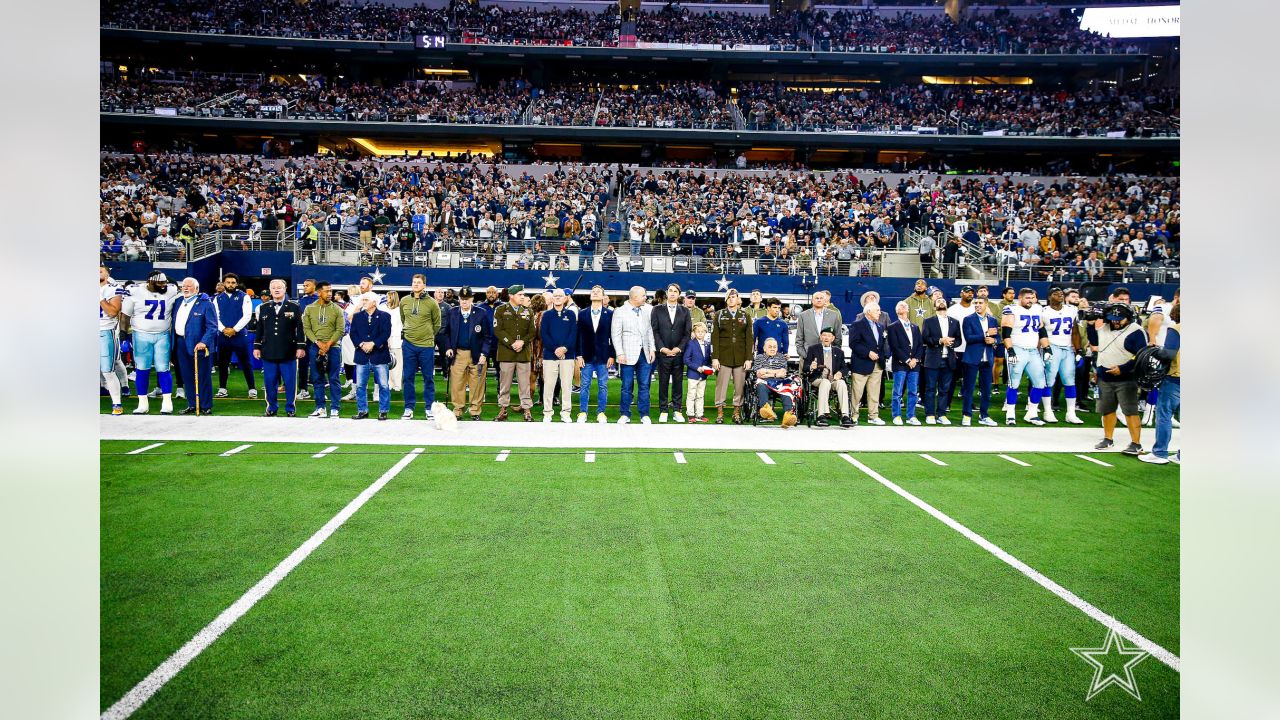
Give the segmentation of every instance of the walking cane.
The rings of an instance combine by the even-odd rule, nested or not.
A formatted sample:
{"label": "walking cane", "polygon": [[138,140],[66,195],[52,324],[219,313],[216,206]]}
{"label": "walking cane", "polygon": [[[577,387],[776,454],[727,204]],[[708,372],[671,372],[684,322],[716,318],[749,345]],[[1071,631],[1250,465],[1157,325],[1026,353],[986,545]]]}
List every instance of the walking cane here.
{"label": "walking cane", "polygon": [[[193,349],[193,364],[195,399],[196,414],[199,418],[201,409],[200,407],[201,403],[199,389],[199,371],[198,367],[199,349]],[[207,357],[208,352],[206,347],[205,353]]]}

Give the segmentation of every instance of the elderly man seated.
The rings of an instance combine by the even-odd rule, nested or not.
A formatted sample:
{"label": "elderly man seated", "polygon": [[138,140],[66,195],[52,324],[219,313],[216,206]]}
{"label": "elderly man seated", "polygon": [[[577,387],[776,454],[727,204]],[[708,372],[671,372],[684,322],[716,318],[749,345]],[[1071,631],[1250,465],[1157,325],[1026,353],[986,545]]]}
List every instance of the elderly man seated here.
{"label": "elderly man seated", "polygon": [[794,378],[788,375],[786,358],[778,352],[778,343],[774,338],[770,338],[765,341],[763,352],[755,354],[752,367],[756,378],[755,390],[759,403],[759,416],[766,421],[773,421],[777,417],[771,406],[771,394],[779,396],[782,400],[784,411],[781,427],[788,428],[795,426],[798,420],[794,410],[794,399],[800,395],[801,388]]}

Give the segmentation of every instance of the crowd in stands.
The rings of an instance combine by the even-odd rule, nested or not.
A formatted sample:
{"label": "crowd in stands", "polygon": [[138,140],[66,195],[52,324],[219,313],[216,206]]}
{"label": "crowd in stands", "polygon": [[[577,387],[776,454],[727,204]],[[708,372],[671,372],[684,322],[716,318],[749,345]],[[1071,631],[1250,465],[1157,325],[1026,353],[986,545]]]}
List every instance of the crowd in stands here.
{"label": "crowd in stands", "polygon": [[[619,39],[619,17],[612,8],[597,14],[575,9],[507,9],[456,2],[449,8],[403,7],[370,2],[346,4],[330,0],[316,0],[303,4],[287,0],[171,0],[150,4],[135,0],[108,0],[102,7],[102,25],[112,27],[225,34],[408,42],[416,34],[446,34],[452,42],[617,46]],[[1135,51],[1137,47],[1081,30],[1077,22],[1050,9],[1036,16],[1015,16],[1000,12],[974,15],[957,24],[943,15],[924,15],[907,11],[885,16],[863,9],[756,15],[715,11],[700,14],[678,6],[666,6],[657,11],[638,13],[637,39],[648,42],[767,46],[772,48],[924,53],[1089,53]]]}
{"label": "crowd in stands", "polygon": [[664,84],[635,87],[607,86],[599,89],[586,85],[554,86],[540,93],[531,114],[532,124],[555,125],[577,125],[611,127],[686,128],[731,129],[736,125],[725,101],[709,84],[692,81],[677,81]]}
{"label": "crowd in stands", "polygon": [[747,83],[739,89],[738,104],[747,128],[758,130],[795,130],[818,131],[911,129],[918,126],[938,128],[940,132],[973,133],[998,130],[1021,134],[1063,136],[1142,128],[1162,132],[1178,131],[1179,96],[1176,90],[1150,89],[1131,93],[1113,89],[1088,89],[1072,92],[1065,89],[1045,89],[1029,86],[876,85],[830,90],[793,90],[765,83]]}
{"label": "crowd in stands", "polygon": [[1038,279],[1094,277],[1111,267],[1133,265],[1177,266],[1180,243],[1180,191],[1177,179],[1116,177],[1043,183],[1010,178],[915,177],[895,183],[843,173],[821,175],[802,172],[742,173],[565,165],[541,177],[508,171],[503,165],[370,162],[315,156],[273,163],[246,156],[103,156],[101,180],[101,238],[103,257],[133,259],[146,252],[184,253],[194,239],[216,229],[237,230],[247,243],[264,232],[292,232],[301,242],[311,225],[357,249],[369,262],[383,262],[395,255],[442,249],[463,251],[475,267],[573,268],[570,255],[578,254],[582,267],[618,268],[624,256],[667,255],[680,260],[678,271],[742,273],[744,258],[753,260],[758,273],[815,274],[871,273],[875,250],[901,248],[922,231],[937,237],[940,274],[950,274],[961,260],[1017,266]]}

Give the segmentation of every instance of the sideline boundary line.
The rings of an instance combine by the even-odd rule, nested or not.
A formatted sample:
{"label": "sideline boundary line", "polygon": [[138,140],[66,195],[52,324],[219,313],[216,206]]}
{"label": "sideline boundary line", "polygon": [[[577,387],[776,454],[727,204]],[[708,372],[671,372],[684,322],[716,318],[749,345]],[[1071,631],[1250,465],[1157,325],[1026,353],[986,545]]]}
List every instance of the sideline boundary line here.
{"label": "sideline boundary line", "polygon": [[1035,582],[1109,629],[1115,632],[1174,670],[1180,673],[1181,658],[1145,637],[1110,615],[1099,609],[947,515],[881,475],[847,453],[838,453],[840,457],[870,477],[970,540]]}
{"label": "sideline boundary line", "polygon": [[130,716],[246,613],[339,528],[373,496],[426,449],[416,447],[352,500],[331,519],[223,612],[129,691],[101,715],[101,720],[123,720]]}

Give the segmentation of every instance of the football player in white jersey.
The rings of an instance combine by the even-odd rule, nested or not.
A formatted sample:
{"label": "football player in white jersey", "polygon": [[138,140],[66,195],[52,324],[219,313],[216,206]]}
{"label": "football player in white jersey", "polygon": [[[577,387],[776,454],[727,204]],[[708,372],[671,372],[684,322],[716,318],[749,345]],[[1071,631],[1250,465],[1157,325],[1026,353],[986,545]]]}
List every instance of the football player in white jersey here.
{"label": "football player in white jersey", "polygon": [[[1163,347],[1167,329],[1165,321],[1174,304],[1180,298],[1180,288],[1175,290],[1173,302],[1159,302],[1153,309],[1147,320],[1146,328],[1148,338],[1152,338],[1151,344],[1156,347]],[[1158,388],[1152,390],[1145,399],[1145,404],[1141,405],[1143,425],[1154,426],[1154,412],[1158,399],[1159,393]],[[1173,418],[1173,427],[1180,427],[1177,418]]]}
{"label": "football player in white jersey", "polygon": [[1002,310],[1001,332],[1009,371],[1009,380],[1006,390],[1006,402],[1004,408],[1007,426],[1016,424],[1016,409],[1019,386],[1024,372],[1030,380],[1029,400],[1024,420],[1034,425],[1043,425],[1044,421],[1039,418],[1039,406],[1042,396],[1046,394],[1045,373],[1045,363],[1040,350],[1048,347],[1049,341],[1043,317],[1043,307],[1036,302],[1036,292],[1030,288],[1022,288],[1015,303],[1006,304]]}
{"label": "football player in white jersey", "polygon": [[1043,420],[1052,423],[1057,422],[1052,405],[1052,390],[1056,378],[1060,378],[1066,403],[1066,422],[1073,424],[1084,424],[1076,413],[1075,360],[1078,341],[1075,329],[1078,317],[1078,308],[1065,304],[1065,294],[1063,290],[1055,287],[1050,290],[1047,307],[1043,311],[1043,324],[1047,331],[1051,353],[1046,364],[1046,389],[1041,397],[1044,408]]}
{"label": "football player in white jersey", "polygon": [[123,415],[123,408],[121,402],[121,381],[114,371],[118,356],[117,338],[118,318],[122,308],[125,289],[110,278],[108,268],[104,265],[100,265],[100,372],[111,399],[112,407],[112,415]]}
{"label": "football player in white jersey", "polygon": [[126,327],[132,327],[135,374],[135,385],[139,404],[132,414],[147,414],[149,410],[148,391],[152,366],[156,368],[158,385],[162,395],[161,415],[172,414],[173,377],[170,368],[170,344],[177,289],[161,271],[152,271],[145,285],[135,285],[123,304]]}

